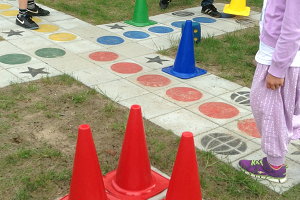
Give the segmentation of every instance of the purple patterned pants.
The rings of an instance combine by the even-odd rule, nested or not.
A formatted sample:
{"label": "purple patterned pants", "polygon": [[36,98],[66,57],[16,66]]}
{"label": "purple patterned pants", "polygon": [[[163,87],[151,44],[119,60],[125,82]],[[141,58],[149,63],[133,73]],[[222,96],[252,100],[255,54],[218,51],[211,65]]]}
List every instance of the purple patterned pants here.
{"label": "purple patterned pants", "polygon": [[278,166],[284,164],[285,156],[288,151],[288,145],[291,140],[295,140],[300,138],[300,67],[294,68],[290,67],[287,71],[283,86],[274,90],[268,89],[266,86],[266,80],[268,73],[269,65],[258,64],[255,73],[251,89],[250,96],[251,107],[257,127],[261,135],[261,146],[262,150],[267,156],[268,162],[272,165]]}

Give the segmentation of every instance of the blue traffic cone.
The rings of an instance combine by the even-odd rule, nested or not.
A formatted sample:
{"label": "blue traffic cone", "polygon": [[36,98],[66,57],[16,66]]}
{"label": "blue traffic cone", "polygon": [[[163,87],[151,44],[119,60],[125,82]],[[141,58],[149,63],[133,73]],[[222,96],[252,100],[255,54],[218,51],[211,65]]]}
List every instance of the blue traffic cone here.
{"label": "blue traffic cone", "polygon": [[207,73],[207,71],[199,68],[196,68],[195,62],[194,49],[194,44],[193,33],[192,22],[191,20],[187,20],[184,28],[176,56],[174,65],[169,67],[163,68],[162,71],[169,74],[182,79],[187,79],[199,76]]}

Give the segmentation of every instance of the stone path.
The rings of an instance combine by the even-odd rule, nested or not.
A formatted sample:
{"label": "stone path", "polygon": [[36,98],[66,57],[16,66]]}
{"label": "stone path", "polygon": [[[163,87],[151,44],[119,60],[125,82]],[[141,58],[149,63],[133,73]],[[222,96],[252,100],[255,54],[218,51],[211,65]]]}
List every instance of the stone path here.
{"label": "stone path", "polygon": [[[221,35],[228,32],[253,26],[260,17],[260,13],[251,11],[249,17],[233,17],[224,14],[224,18],[214,19],[202,14],[200,7],[150,17],[150,19],[158,22],[158,24],[139,28],[120,22],[95,26],[63,13],[43,6],[51,12],[50,16],[34,18],[41,28],[35,31],[23,29],[15,24],[15,17],[17,13],[18,2],[13,0],[0,0],[0,34],[6,41],[0,42],[0,88],[9,85],[11,81],[18,82],[25,82],[39,79],[43,76],[56,76],[65,73],[71,74],[87,86],[95,88],[120,104],[129,108],[133,104],[141,105],[144,117],[179,136],[185,131],[190,131],[194,134],[195,146],[201,150],[212,150],[218,158],[225,162],[230,162],[234,168],[238,168],[237,163],[241,158],[252,159],[261,159],[264,155],[260,149],[260,136],[257,130],[249,104],[249,89],[221,78],[209,73],[192,79],[181,79],[168,75],[160,70],[174,64],[174,60],[168,57],[157,54],[158,50],[169,48],[177,42],[181,36],[181,24],[187,20],[192,20],[201,24],[201,37]],[[277,184],[266,181],[260,182],[279,193],[286,191],[300,182],[300,158],[300,141],[292,141],[289,147],[286,162],[289,166],[288,171],[288,181],[283,184]],[[224,4],[216,3],[215,5],[219,10],[223,10]],[[153,199],[159,199],[165,194],[161,194]]]}

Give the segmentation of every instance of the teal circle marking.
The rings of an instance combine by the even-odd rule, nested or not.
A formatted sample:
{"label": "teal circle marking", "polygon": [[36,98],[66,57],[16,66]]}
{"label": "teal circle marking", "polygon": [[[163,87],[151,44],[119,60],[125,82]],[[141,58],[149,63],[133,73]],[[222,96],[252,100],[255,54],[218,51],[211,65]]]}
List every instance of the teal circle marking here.
{"label": "teal circle marking", "polygon": [[31,59],[31,57],[27,55],[23,54],[8,54],[0,56],[0,62],[4,63],[5,64],[12,65],[19,64],[23,64],[29,62]]}
{"label": "teal circle marking", "polygon": [[64,50],[56,48],[43,48],[41,49],[40,49],[36,51],[35,52],[36,55],[40,57],[47,58],[52,58],[61,57],[65,55],[67,53]]}

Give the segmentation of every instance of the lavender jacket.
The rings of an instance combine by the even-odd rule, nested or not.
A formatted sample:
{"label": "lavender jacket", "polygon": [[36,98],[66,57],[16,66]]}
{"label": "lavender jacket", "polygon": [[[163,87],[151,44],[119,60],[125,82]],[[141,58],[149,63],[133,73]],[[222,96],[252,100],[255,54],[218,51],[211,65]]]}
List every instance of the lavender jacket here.
{"label": "lavender jacket", "polygon": [[296,54],[300,47],[300,0],[268,0],[266,6],[263,28],[262,33],[260,36],[260,40],[269,46],[275,48],[275,50],[272,58],[272,62],[269,71],[269,73],[276,77],[280,78],[284,78],[287,70],[292,63],[294,59]]}

